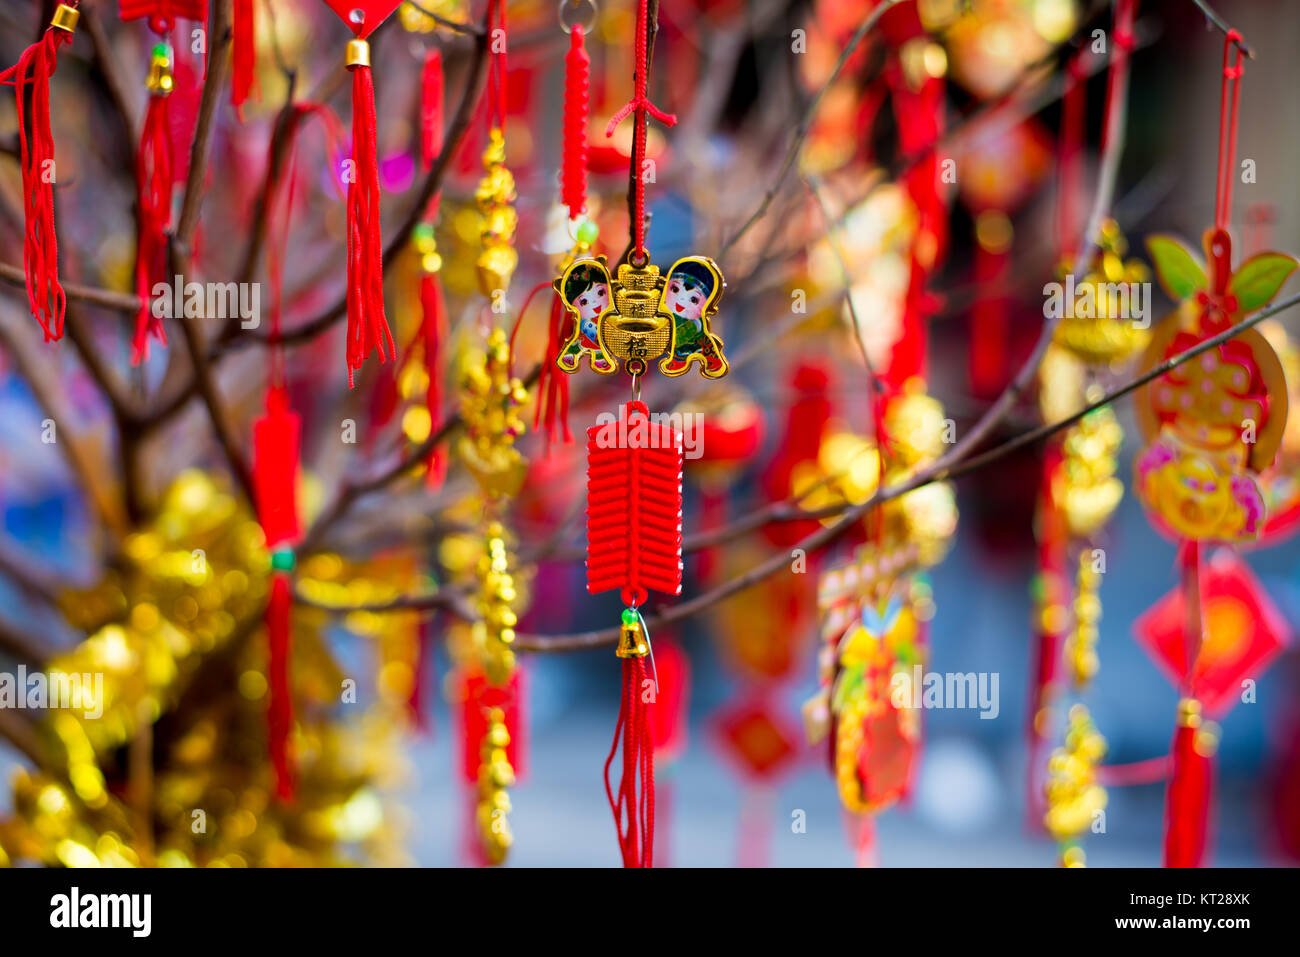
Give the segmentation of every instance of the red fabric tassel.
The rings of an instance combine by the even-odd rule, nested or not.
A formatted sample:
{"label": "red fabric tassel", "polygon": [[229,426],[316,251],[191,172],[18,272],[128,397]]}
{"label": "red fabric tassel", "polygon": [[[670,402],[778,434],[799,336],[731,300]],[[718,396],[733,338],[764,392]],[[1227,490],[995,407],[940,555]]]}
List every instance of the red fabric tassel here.
{"label": "red fabric tassel", "polygon": [[561,200],[568,208],[570,219],[576,219],[586,211],[587,174],[590,59],[585,49],[583,26],[574,24],[571,31],[571,45],[565,61],[566,79],[563,125],[564,151],[561,184]]}
{"label": "red fabric tassel", "polygon": [[348,189],[347,359],[349,386],[354,385],[354,373],[377,348],[383,361],[394,358],[396,353],[384,310],[380,207],[377,155],[377,122],[372,74],[368,65],[351,66],[353,77],[352,179]]}
{"label": "red fabric tassel", "polygon": [[289,674],[289,665],[291,654],[291,611],[292,597],[289,576],[281,571],[272,575],[270,596],[265,617],[269,647],[269,689],[268,730],[269,748],[276,781],[276,796],[281,801],[290,801],[294,798],[296,775],[289,747],[290,732],[293,719],[292,695]]}
{"label": "red fabric tassel", "polygon": [[[71,41],[72,33],[50,26],[38,42],[27,48],[14,66],[0,73],[0,84],[14,87],[17,113],[25,222],[24,263],[26,286],[31,312],[43,329],[46,341],[57,341],[62,337],[66,300],[58,275],[58,261],[53,202],[53,185],[56,178],[50,125],[49,80],[57,65],[58,47]],[[28,134],[27,106],[30,87],[30,138]]]}
{"label": "red fabric tassel", "polygon": [[[300,429],[299,417],[290,410],[287,391],[281,384],[268,388],[265,414],[254,423],[254,488],[259,521],[265,533],[268,548],[274,551],[296,539],[299,533],[296,499]],[[278,569],[272,572],[271,591],[266,612],[269,652],[268,678],[270,695],[268,713],[269,748],[276,779],[276,795],[281,800],[291,800],[294,794],[295,776],[289,745],[293,716],[292,693],[290,678],[292,593],[289,573]]]}
{"label": "red fabric tassel", "polygon": [[171,219],[171,204],[174,179],[173,161],[174,156],[169,109],[170,97],[166,94],[151,94],[136,166],[137,199],[139,214],[136,271],[136,293],[140,301],[133,344],[132,364],[137,365],[148,359],[150,336],[166,345],[166,333],[161,318],[154,316],[151,304],[152,289],[157,282],[166,282],[167,234]]}
{"label": "red fabric tassel", "polygon": [[[1198,749],[1199,711],[1190,724],[1186,715],[1180,715],[1180,722],[1175,732],[1172,750],[1172,772],[1167,791],[1164,851],[1164,867],[1201,867],[1205,857],[1213,776],[1212,758]],[[1179,710],[1188,706],[1185,700]]]}
{"label": "red fabric tassel", "polygon": [[242,122],[243,116],[243,105],[251,96],[258,97],[255,69],[256,61],[255,24],[255,0],[233,0],[232,71],[232,103]]}
{"label": "red fabric tassel", "polygon": [[[648,704],[644,691],[647,678],[645,659],[641,657],[623,658],[623,696],[613,742],[604,770],[606,793],[614,816],[624,867],[653,867],[655,792],[654,775],[654,745],[648,717]],[[622,774],[616,796],[610,780],[610,771],[622,738]]]}
{"label": "red fabric tassel", "polygon": [[[438,273],[424,273],[421,278],[420,296],[423,316],[421,326],[424,365],[427,377],[426,408],[430,417],[431,436],[441,428],[443,396],[442,381],[442,345],[446,335],[445,303]],[[440,442],[430,452],[427,460],[426,485],[430,488],[440,487],[445,477],[446,469],[446,458],[443,446]]]}

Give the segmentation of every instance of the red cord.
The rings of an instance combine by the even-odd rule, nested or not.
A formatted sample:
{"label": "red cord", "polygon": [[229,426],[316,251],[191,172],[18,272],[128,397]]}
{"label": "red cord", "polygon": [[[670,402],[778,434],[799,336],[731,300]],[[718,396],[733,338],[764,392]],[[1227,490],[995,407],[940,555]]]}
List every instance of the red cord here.
{"label": "red cord", "polygon": [[489,0],[488,24],[489,32],[489,50],[491,54],[488,78],[488,106],[487,115],[489,128],[503,129],[506,112],[506,58],[507,54],[506,23],[506,5],[504,0]]}
{"label": "red cord", "polygon": [[136,294],[140,301],[133,340],[132,365],[138,365],[148,359],[151,337],[166,345],[166,332],[161,318],[153,314],[151,296],[154,285],[165,280],[167,268],[167,234],[171,221],[171,201],[174,182],[174,151],[170,119],[170,96],[164,92],[150,95],[141,142],[136,161],[137,200],[139,215],[136,269]]}
{"label": "red cord", "polygon": [[[1236,154],[1241,78],[1244,70],[1241,49],[1237,44],[1242,38],[1236,29],[1228,31],[1225,38],[1223,61],[1223,78],[1221,86],[1219,147],[1216,184],[1215,226],[1219,229],[1226,229],[1230,218],[1234,159]],[[1230,60],[1235,50],[1235,57]]]}
{"label": "red cord", "polygon": [[1082,193],[1082,165],[1080,161],[1086,114],[1086,74],[1080,53],[1070,59],[1066,72],[1059,150],[1058,221],[1060,255],[1064,259],[1072,259],[1079,241],[1078,201]]}
{"label": "red cord", "polygon": [[[426,171],[430,170],[435,159],[443,147],[443,137],[442,117],[444,106],[444,78],[441,52],[437,47],[427,53],[423,66],[421,81],[421,167]],[[431,201],[425,218],[430,221],[436,220],[439,208],[440,190]]]}
{"label": "red cord", "polygon": [[645,167],[647,114],[651,115],[666,126],[675,126],[676,116],[662,112],[647,97],[649,62],[648,29],[649,25],[648,0],[638,0],[636,39],[636,63],[634,71],[634,96],[610,120],[606,129],[606,137],[612,137],[616,126],[630,113],[634,113],[634,141],[633,158],[634,206],[632,219],[633,259],[642,264],[649,259],[645,244]]}
{"label": "red cord", "polygon": [[[49,80],[56,68],[58,47],[71,41],[72,35],[65,30],[49,27],[38,42],[25,49],[15,66],[0,73],[0,84],[15,87],[25,223],[24,250],[24,270],[30,310],[42,327],[46,341],[56,341],[62,337],[66,300],[58,275],[58,256],[53,203],[54,165],[52,136],[50,126]],[[27,132],[27,94],[30,85],[31,135]]]}
{"label": "red cord", "polygon": [[561,190],[562,203],[568,207],[569,219],[576,219],[586,210],[588,144],[587,135],[589,104],[590,59],[585,49],[583,27],[575,24],[571,31],[571,46],[566,58],[566,75],[563,127],[563,156]]}
{"label": "red cord", "polygon": [[241,121],[243,105],[249,97],[258,95],[255,72],[256,58],[255,29],[255,0],[233,0],[232,17],[232,103]]}
{"label": "red cord", "polygon": [[[428,383],[425,402],[430,419],[431,436],[442,427],[442,344],[447,335],[445,314],[446,310],[439,276],[437,272],[423,274],[421,278],[421,299],[422,317],[420,332],[423,348],[423,357]],[[440,486],[445,476],[446,461],[441,442],[430,451],[426,464],[426,485],[431,488]]]}
{"label": "red cord", "polygon": [[353,178],[348,187],[347,359],[349,387],[354,386],[354,374],[377,348],[382,362],[396,357],[396,352],[384,309],[380,206],[377,154],[377,120],[372,75],[369,65],[351,66],[353,77]]}

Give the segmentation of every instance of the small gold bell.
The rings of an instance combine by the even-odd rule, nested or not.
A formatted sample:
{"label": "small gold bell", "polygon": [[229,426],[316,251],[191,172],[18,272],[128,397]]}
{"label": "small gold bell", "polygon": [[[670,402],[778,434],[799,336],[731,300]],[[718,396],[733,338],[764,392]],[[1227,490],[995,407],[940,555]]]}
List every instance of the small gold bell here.
{"label": "small gold bell", "polygon": [[644,657],[649,654],[649,645],[645,638],[642,630],[638,613],[632,609],[626,609],[623,613],[621,625],[619,642],[616,651],[616,655],[621,658]]}

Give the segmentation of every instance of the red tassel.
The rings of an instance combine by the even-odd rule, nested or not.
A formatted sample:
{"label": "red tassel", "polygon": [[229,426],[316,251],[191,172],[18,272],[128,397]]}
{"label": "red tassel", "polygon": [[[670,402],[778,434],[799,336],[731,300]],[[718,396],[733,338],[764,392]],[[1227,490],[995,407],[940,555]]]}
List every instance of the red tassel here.
{"label": "red tassel", "polygon": [[352,145],[353,177],[348,190],[347,359],[349,386],[354,385],[354,373],[377,348],[383,362],[394,358],[396,353],[384,310],[380,207],[377,155],[377,122],[372,74],[368,64],[350,64],[353,75],[353,141]]}
{"label": "red tassel", "polygon": [[289,576],[281,571],[272,575],[270,596],[265,616],[269,648],[269,688],[268,731],[269,747],[276,783],[276,796],[281,801],[291,801],[294,797],[296,778],[289,746],[290,731],[293,719],[292,695],[289,674],[289,663],[291,655],[291,634],[290,621],[292,597]]}
{"label": "red tassel", "polygon": [[571,31],[571,45],[565,61],[566,79],[563,125],[564,152],[561,185],[561,201],[568,207],[570,219],[576,219],[586,211],[587,174],[590,59],[585,49],[583,26],[574,24]]}
{"label": "red tassel", "polygon": [[[624,867],[653,867],[655,793],[654,774],[654,745],[648,717],[648,704],[645,693],[648,680],[644,657],[625,657],[623,661],[623,696],[613,742],[604,770],[606,792],[615,821]],[[610,780],[610,771],[622,737],[622,774],[616,796]]]}
{"label": "red tassel", "polygon": [[1164,849],[1164,867],[1201,867],[1205,856],[1213,776],[1212,758],[1209,745],[1212,738],[1200,729],[1200,703],[1194,699],[1188,698],[1181,701],[1179,707],[1179,723],[1175,733],[1172,751],[1172,771],[1167,791]]}
{"label": "red tassel", "polygon": [[[441,428],[443,396],[442,381],[442,344],[446,336],[445,302],[438,272],[422,274],[420,295],[423,316],[421,326],[424,365],[427,377],[426,406],[430,419],[431,435]],[[431,489],[441,486],[446,474],[446,457],[441,443],[432,449],[427,459],[426,484]]]}
{"label": "red tassel", "polygon": [[269,650],[269,691],[268,728],[269,748],[276,779],[276,794],[282,800],[291,800],[294,792],[294,772],[289,746],[293,712],[290,678],[292,592],[287,568],[293,564],[290,551],[288,561],[284,560],[285,547],[300,535],[296,504],[296,489],[299,461],[300,420],[290,409],[287,391],[282,384],[268,388],[265,414],[253,424],[254,486],[258,516],[271,551],[273,568],[270,594],[266,614]]}
{"label": "red tassel", "polygon": [[[443,145],[442,115],[444,102],[444,86],[441,51],[435,47],[427,55],[423,66],[421,86],[421,160],[424,171],[430,170]],[[436,209],[436,200],[431,206]]]}
{"label": "red tassel", "polygon": [[[38,42],[27,48],[14,66],[0,73],[0,84],[14,86],[17,112],[25,221],[24,262],[26,286],[31,312],[43,329],[46,341],[57,341],[62,337],[66,300],[58,275],[58,260],[53,201],[53,184],[56,179],[50,123],[49,80],[57,65],[58,48],[72,40],[71,28],[50,26]],[[29,87],[31,113],[29,138],[26,114]]]}
{"label": "red tassel", "polygon": [[132,364],[137,365],[148,359],[150,336],[166,345],[166,334],[161,318],[154,316],[151,304],[152,289],[157,282],[166,282],[167,231],[170,226],[172,193],[174,181],[173,150],[169,112],[169,96],[166,92],[151,93],[136,165],[137,200],[139,211],[139,228],[137,240],[136,292],[141,304],[137,314],[133,345]]}
{"label": "red tassel", "polygon": [[243,116],[243,104],[252,96],[259,96],[256,86],[255,0],[233,0],[232,73],[232,102],[242,122]]}

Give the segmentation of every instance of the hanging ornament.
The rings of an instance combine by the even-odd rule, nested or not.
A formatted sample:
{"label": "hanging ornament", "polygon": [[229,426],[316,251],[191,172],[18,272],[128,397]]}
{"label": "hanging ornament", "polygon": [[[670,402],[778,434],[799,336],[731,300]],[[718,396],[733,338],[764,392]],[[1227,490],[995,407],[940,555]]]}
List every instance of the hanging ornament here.
{"label": "hanging ornament", "polygon": [[140,144],[136,156],[136,177],[138,225],[135,276],[136,295],[139,301],[132,347],[132,364],[138,365],[148,359],[151,338],[166,346],[166,332],[161,317],[154,314],[151,297],[156,283],[167,283],[168,231],[171,227],[174,187],[176,179],[171,97],[174,87],[175,55],[170,37],[178,18],[202,23],[206,16],[206,4],[199,0],[121,0],[119,10],[122,20],[146,19],[149,28],[158,38],[152,47],[146,84],[149,98]]}
{"label": "hanging ornament", "polygon": [[[1200,866],[1207,846],[1214,736],[1201,721],[1206,699],[1220,703],[1209,662],[1222,655],[1222,645],[1216,646],[1216,628],[1229,633],[1241,665],[1242,636],[1251,637],[1249,601],[1213,602],[1217,564],[1233,560],[1216,555],[1208,570],[1201,567],[1205,542],[1235,543],[1257,539],[1268,517],[1256,476],[1271,465],[1287,425],[1288,397],[1283,367],[1270,344],[1256,329],[1247,329],[1145,384],[1136,396],[1138,420],[1145,442],[1134,467],[1138,496],[1156,527],[1180,539],[1181,611],[1174,630],[1181,638],[1178,678],[1181,695],[1167,796],[1165,866]],[[1257,253],[1233,271],[1229,231],[1243,60],[1237,31],[1229,30],[1224,40],[1214,224],[1203,236],[1209,270],[1178,242],[1162,235],[1147,238],[1158,280],[1179,307],[1157,326],[1142,361],[1145,370],[1236,326],[1244,317],[1266,305],[1298,265],[1294,257],[1274,252]]]}
{"label": "hanging ornament", "polygon": [[[804,718],[810,744],[828,739],[831,765],[845,810],[858,816],[858,861],[874,860],[871,816],[893,804],[909,790],[920,742],[920,710],[928,625],[934,611],[931,587],[922,572],[942,560],[955,532],[957,514],[951,486],[936,482],[883,503],[867,519],[868,540],[847,565],[824,573],[819,588],[823,646],[819,654],[820,691],[804,705]],[[881,487],[901,480],[942,453],[945,427],[942,407],[913,380],[909,390],[888,400],[878,394],[872,398],[876,428],[869,485],[855,493],[865,502]]]}
{"label": "hanging ornament", "polygon": [[1062,867],[1085,867],[1085,854],[1079,842],[1080,836],[1091,830],[1106,806],[1108,798],[1106,790],[1097,781],[1098,766],[1106,751],[1106,741],[1097,731],[1086,708],[1082,704],[1070,708],[1064,746],[1056,749],[1049,758],[1045,788],[1047,803],[1044,821],[1047,830],[1058,842]]}
{"label": "hanging ornament", "polygon": [[347,43],[345,63],[352,76],[352,148],[347,189],[347,333],[346,358],[350,388],[354,383],[355,373],[377,349],[382,362],[397,357],[384,309],[382,238],[377,151],[377,119],[368,38],[401,3],[401,0],[325,0],[356,35]]}
{"label": "hanging ornament", "polygon": [[[625,867],[652,867],[654,818],[654,743],[647,727],[656,684],[645,667],[651,644],[640,609],[651,590],[677,596],[681,586],[681,520],[683,441],[680,431],[654,420],[639,398],[641,377],[656,358],[662,373],[678,377],[698,361],[705,377],[716,378],[728,371],[721,343],[709,327],[725,285],[716,263],[704,256],[683,257],[663,276],[651,262],[645,241],[645,179],[641,175],[649,114],[671,126],[675,119],[652,106],[647,95],[651,58],[651,12],[647,0],[638,0],[632,99],[609,121],[607,137],[628,114],[634,119],[629,205],[631,220],[630,247],[611,277],[605,256],[578,258],[566,265],[553,285],[574,326],[556,362],[562,372],[577,372],[584,354],[592,371],[608,376],[622,367],[633,379],[633,400],[622,407],[617,419],[588,429],[588,592],[619,591],[624,605],[617,656],[623,659],[623,695],[612,748],[606,764],[606,785]],[[609,782],[609,771],[622,745],[622,776],[617,788]]]}
{"label": "hanging ornament", "polygon": [[58,274],[58,257],[53,200],[54,196],[55,166],[50,120],[49,82],[56,67],[59,48],[71,42],[79,16],[76,0],[69,4],[58,4],[49,26],[38,41],[26,49],[15,65],[0,73],[0,84],[14,87],[22,181],[24,222],[24,272],[30,310],[42,327],[46,341],[56,341],[62,338],[66,299]]}

